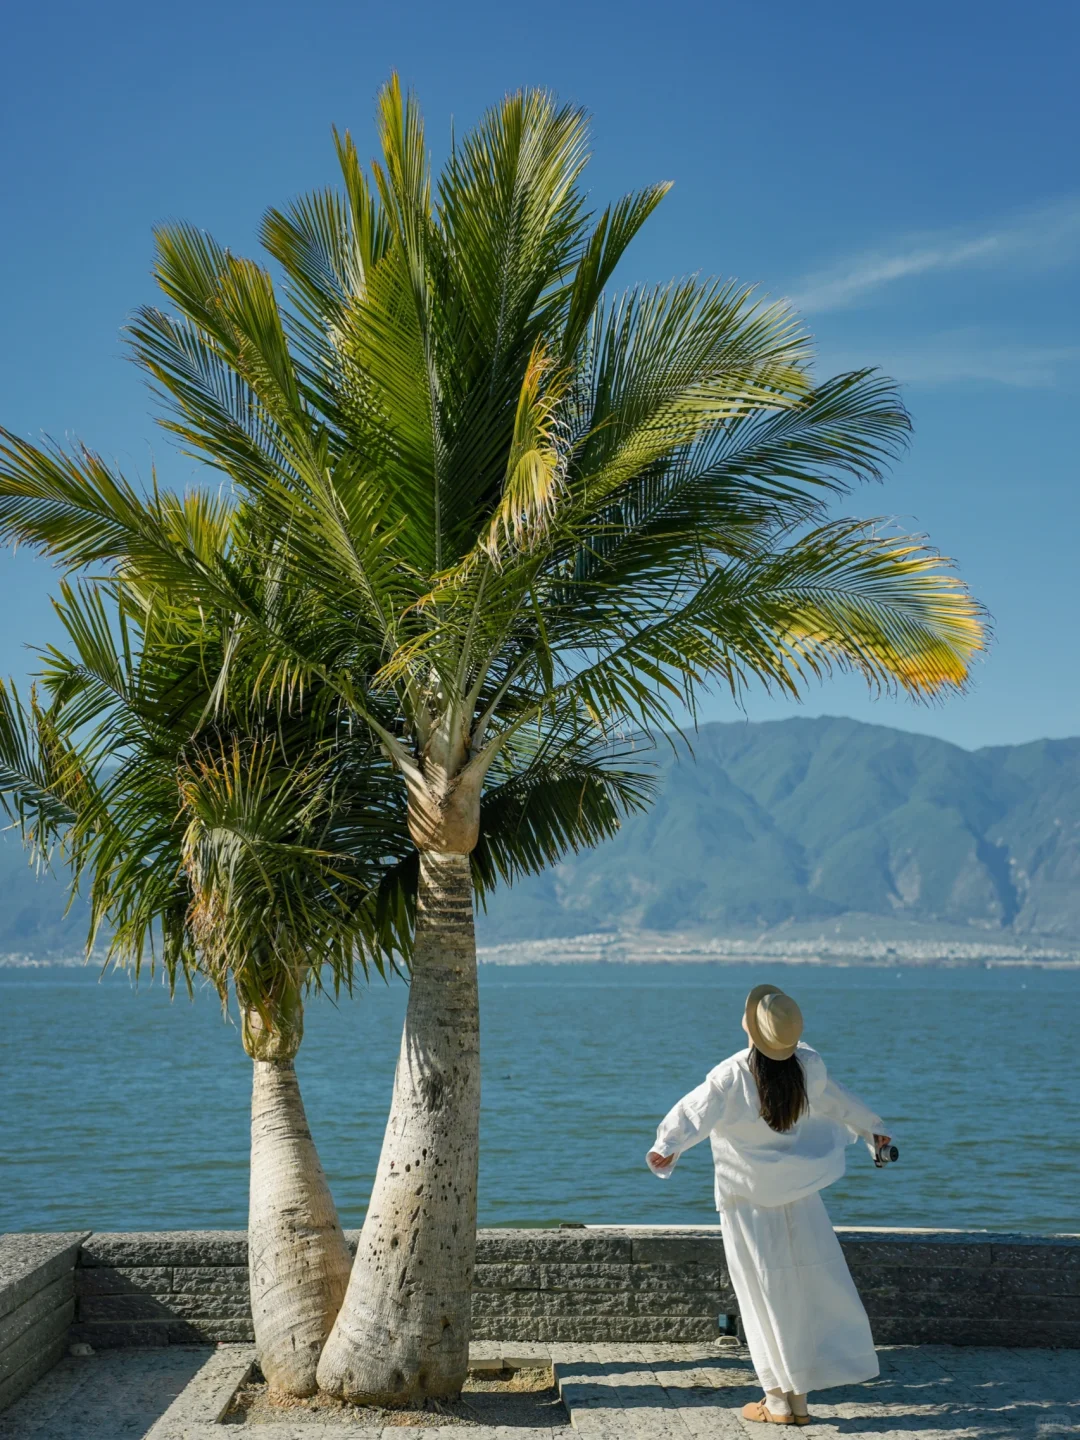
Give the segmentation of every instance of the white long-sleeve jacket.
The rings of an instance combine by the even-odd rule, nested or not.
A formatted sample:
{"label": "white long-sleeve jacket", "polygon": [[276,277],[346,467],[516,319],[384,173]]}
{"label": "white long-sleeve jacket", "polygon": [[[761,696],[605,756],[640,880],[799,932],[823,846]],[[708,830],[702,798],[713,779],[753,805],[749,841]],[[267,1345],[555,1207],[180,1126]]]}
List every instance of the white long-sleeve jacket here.
{"label": "white long-sleeve jacket", "polygon": [[[704,1082],[678,1102],[659,1125],[653,1150],[661,1156],[678,1155],[710,1136],[714,1162],[716,1203],[718,1210],[726,1198],[743,1198],[766,1208],[789,1204],[832,1184],[845,1173],[845,1147],[859,1138],[870,1140],[875,1133],[885,1133],[883,1120],[829,1075],[821,1055],[801,1042],[796,1052],[804,1069],[809,1109],[790,1132],[777,1133],[761,1117],[757,1086],[748,1064],[749,1048],[739,1052],[712,1069]],[[667,1178],[675,1168],[674,1164],[662,1171],[650,1166],[659,1177]]]}

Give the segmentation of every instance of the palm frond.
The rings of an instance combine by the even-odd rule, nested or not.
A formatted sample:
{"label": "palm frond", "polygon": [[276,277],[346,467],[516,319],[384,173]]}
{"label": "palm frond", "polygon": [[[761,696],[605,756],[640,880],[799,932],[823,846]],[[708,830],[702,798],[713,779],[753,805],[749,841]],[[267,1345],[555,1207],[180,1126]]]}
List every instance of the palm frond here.
{"label": "palm frond", "polygon": [[594,734],[575,745],[545,746],[542,753],[485,792],[481,805],[480,839],[472,857],[474,880],[481,898],[500,882],[511,883],[524,876],[538,873],[568,855],[602,842],[617,833],[624,818],[647,807],[656,783],[644,766],[626,764],[627,756],[599,747]]}
{"label": "palm frond", "polygon": [[960,580],[945,569],[940,556],[915,539],[878,534],[866,521],[829,521],[776,551],[748,555],[712,569],[706,581],[681,604],[658,616],[647,606],[643,624],[626,610],[597,629],[619,637],[617,643],[587,656],[554,691],[555,697],[574,695],[603,726],[628,722],[651,730],[676,726],[679,708],[694,706],[696,693],[715,676],[737,697],[752,682],[799,700],[809,681],[837,669],[858,671],[874,686],[923,699],[964,686],[972,660],[985,647],[985,616]]}
{"label": "palm frond", "polygon": [[509,545],[525,548],[540,536],[556,510],[559,487],[564,478],[567,447],[560,444],[558,416],[566,382],[543,383],[553,364],[542,346],[536,346],[530,359],[518,399],[513,436],[501,498],[481,545],[495,563]]}
{"label": "palm frond", "polygon": [[73,821],[75,813],[66,795],[67,788],[54,773],[39,743],[40,712],[32,695],[29,706],[22,701],[14,685],[0,681],[0,804],[20,828],[27,846],[42,859],[46,859],[52,843]]}
{"label": "palm frond", "polygon": [[602,302],[606,287],[628,246],[671,188],[671,183],[661,183],[623,197],[616,204],[605,209],[583,247],[580,258],[574,269],[572,282],[567,288],[567,314],[562,328],[562,364],[569,364],[585,338],[597,308]]}

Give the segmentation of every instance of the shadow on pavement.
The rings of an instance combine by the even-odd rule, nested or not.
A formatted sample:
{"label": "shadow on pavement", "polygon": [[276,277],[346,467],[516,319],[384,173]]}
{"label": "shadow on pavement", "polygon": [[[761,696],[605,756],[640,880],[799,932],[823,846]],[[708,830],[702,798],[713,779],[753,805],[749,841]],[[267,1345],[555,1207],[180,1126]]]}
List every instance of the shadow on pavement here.
{"label": "shadow on pavement", "polygon": [[86,1357],[66,1357],[25,1395],[0,1414],[0,1440],[125,1440],[142,1436],[159,1419],[214,1352],[214,1347],[204,1345],[102,1351]]}

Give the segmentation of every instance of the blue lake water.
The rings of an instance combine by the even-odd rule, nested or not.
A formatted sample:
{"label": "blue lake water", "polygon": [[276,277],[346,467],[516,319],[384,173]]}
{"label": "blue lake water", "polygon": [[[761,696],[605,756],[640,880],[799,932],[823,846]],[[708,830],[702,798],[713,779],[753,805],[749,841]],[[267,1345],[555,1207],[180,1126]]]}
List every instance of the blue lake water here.
{"label": "blue lake water", "polygon": [[[708,1145],[688,1154],[671,1182],[660,1184],[642,1162],[660,1116],[714,1064],[741,1046],[740,1009],[749,986],[769,978],[797,996],[807,1018],[807,1040],[821,1050],[834,1074],[886,1116],[903,1152],[898,1166],[876,1172],[862,1146],[849,1148],[849,1173],[826,1197],[835,1224],[940,1226],[1033,1231],[1080,1231],[1080,1042],[1080,973],[1031,969],[893,969],[720,965],[597,965],[483,966],[480,970],[484,1071],[480,1223],[506,1225],[570,1222],[713,1223]],[[245,1224],[250,1063],[211,993],[171,1000],[161,986],[71,969],[0,970],[0,1230],[241,1227]],[[403,982],[377,982],[338,1005],[313,999],[298,1067],[309,1118],[346,1227],[360,1224],[379,1150],[406,996]]]}

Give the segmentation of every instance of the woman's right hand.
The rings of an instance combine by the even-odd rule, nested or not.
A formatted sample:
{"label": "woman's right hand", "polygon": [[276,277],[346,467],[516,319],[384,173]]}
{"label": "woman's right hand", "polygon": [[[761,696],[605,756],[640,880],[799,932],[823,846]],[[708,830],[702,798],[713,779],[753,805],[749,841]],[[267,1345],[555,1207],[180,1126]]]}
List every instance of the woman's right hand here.
{"label": "woman's right hand", "polygon": [[873,1138],[876,1146],[879,1150],[884,1145],[890,1143],[891,1139],[889,1135],[874,1134]]}
{"label": "woman's right hand", "polygon": [[655,1169],[667,1169],[675,1160],[675,1155],[666,1156],[661,1156],[658,1152],[650,1151],[647,1156],[647,1163]]}

